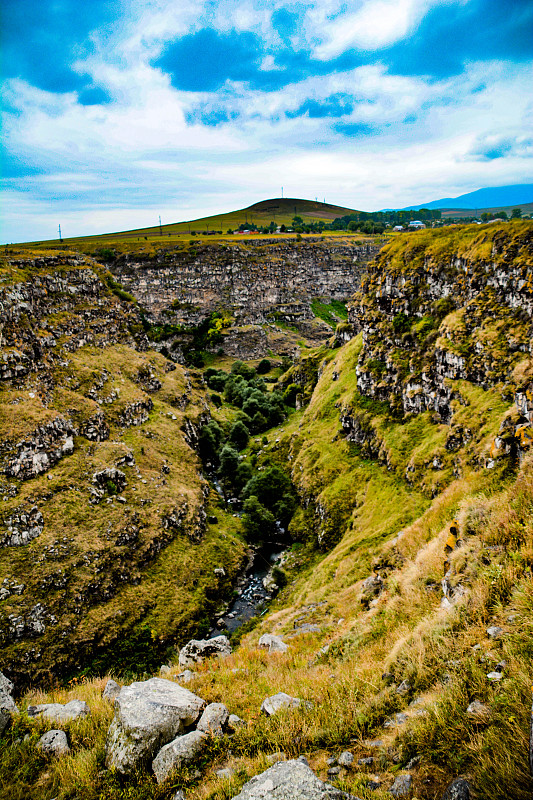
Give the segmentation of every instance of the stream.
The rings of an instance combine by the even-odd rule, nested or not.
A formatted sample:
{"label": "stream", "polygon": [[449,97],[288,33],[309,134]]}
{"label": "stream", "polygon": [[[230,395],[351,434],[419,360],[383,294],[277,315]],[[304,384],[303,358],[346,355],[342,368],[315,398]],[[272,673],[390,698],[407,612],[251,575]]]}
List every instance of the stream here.
{"label": "stream", "polygon": [[[261,548],[251,549],[248,564],[244,572],[239,579],[235,588],[237,595],[224,614],[220,615],[216,621],[216,626],[211,629],[210,636],[233,633],[242,625],[258,614],[264,613],[267,604],[277,592],[276,588],[268,590],[264,585],[263,581],[273,566],[281,561],[290,541],[282,528],[278,526],[278,541],[265,543]],[[234,514],[240,517],[243,513],[230,501],[226,500],[221,486],[215,475],[208,476],[214,487],[227,506],[231,507]]]}

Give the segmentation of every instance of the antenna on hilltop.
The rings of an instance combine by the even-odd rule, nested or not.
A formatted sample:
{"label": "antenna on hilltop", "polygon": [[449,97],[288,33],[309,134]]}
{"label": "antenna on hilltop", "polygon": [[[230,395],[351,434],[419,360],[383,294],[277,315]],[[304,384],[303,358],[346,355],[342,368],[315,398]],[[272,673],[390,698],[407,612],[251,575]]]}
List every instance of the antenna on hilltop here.
{"label": "antenna on hilltop", "polygon": [[60,242],[64,241],[62,239],[61,228],[60,223],[58,227],[59,235],[59,240]]}
{"label": "antenna on hilltop", "polygon": [[162,237],[162,228],[161,221],[161,217],[159,214],[159,222],[160,234]]}
{"label": "antenna on hilltop", "polygon": [[281,188],[281,196],[283,199],[283,185]]}

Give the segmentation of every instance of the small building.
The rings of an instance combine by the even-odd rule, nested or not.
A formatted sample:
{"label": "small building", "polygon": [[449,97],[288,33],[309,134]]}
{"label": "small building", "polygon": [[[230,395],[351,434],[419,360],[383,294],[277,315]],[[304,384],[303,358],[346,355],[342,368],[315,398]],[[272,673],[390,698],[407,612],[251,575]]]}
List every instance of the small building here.
{"label": "small building", "polygon": [[404,227],[401,225],[397,225],[393,227],[393,231],[399,232],[404,230]]}
{"label": "small building", "polygon": [[424,223],[422,221],[418,220],[413,220],[411,221],[410,221],[408,226],[409,228],[414,230],[419,229],[423,229],[426,227]]}

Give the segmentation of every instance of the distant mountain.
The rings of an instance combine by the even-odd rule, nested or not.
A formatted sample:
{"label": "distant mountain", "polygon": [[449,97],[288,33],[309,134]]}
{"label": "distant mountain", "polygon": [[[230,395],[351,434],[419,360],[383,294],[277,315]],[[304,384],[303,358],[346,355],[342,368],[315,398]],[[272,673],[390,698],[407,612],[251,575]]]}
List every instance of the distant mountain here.
{"label": "distant mountain", "polygon": [[422,208],[435,209],[451,208],[456,209],[481,209],[508,206],[517,206],[533,202],[533,184],[519,184],[507,186],[484,188],[453,198],[446,198],[408,206],[398,210],[417,210]]}

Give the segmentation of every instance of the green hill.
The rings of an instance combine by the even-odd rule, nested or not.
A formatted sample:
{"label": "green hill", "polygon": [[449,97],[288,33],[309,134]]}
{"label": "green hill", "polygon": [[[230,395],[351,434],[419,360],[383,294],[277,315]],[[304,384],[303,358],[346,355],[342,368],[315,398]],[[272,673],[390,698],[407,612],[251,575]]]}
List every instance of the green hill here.
{"label": "green hill", "polygon": [[[120,232],[113,232],[91,236],[70,238],[62,241],[71,244],[117,240],[128,240],[146,236],[174,236],[182,234],[189,235],[194,232],[200,233],[218,231],[225,233],[229,229],[236,229],[242,224],[253,223],[259,227],[270,224],[273,220],[277,225],[290,224],[294,216],[300,216],[304,221],[311,222],[322,220],[329,222],[340,216],[355,213],[355,210],[330,204],[296,198],[272,198],[251,205],[245,208],[191,220],[158,226],[152,226]],[[38,242],[43,245],[48,242]]]}

